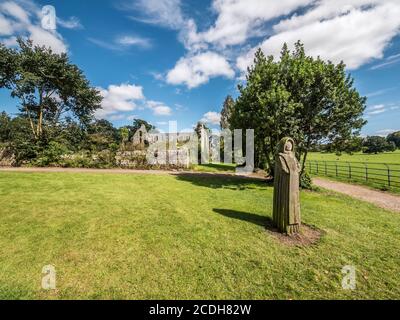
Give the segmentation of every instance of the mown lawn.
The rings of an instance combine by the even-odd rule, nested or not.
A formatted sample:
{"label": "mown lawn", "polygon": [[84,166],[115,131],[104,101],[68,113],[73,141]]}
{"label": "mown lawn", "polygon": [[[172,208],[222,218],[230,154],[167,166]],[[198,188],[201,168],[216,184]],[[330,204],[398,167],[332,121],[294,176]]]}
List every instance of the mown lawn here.
{"label": "mown lawn", "polygon": [[343,154],[339,156],[333,153],[321,153],[315,152],[309,153],[308,159],[311,160],[337,161],[362,162],[368,162],[396,164],[400,164],[400,150],[393,152],[388,152],[376,154],[366,154],[362,153],[348,154]]}
{"label": "mown lawn", "polygon": [[393,152],[389,152],[378,154],[369,154],[357,153],[352,155],[344,154],[340,156],[330,153],[310,153],[307,163],[307,170],[314,175],[319,176],[328,176],[335,179],[369,186],[378,189],[390,191],[396,193],[400,193],[400,150]]}
{"label": "mown lawn", "polygon": [[[194,175],[174,176],[164,175],[41,173],[0,173],[0,298],[17,299],[97,299],[190,299],[343,299],[400,299],[400,214],[381,210],[374,206],[332,193],[301,192],[303,221],[326,232],[321,241],[313,247],[289,247],[281,243],[264,230],[263,224],[272,211],[272,188],[260,181]],[[57,291],[41,290],[42,266],[53,264],[57,272]],[[357,269],[357,289],[353,291],[343,290],[341,286],[343,265],[354,265]]]}
{"label": "mown lawn", "polygon": [[202,164],[194,165],[192,169],[192,170],[197,172],[220,173],[234,173],[236,168],[236,164],[213,163],[212,163],[208,164]]}

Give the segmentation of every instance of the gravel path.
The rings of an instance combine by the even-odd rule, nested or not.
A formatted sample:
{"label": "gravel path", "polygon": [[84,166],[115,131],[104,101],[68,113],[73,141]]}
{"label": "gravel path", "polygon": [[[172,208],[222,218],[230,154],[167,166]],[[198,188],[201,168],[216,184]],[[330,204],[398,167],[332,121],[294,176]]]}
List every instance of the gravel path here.
{"label": "gravel path", "polygon": [[318,178],[313,178],[313,183],[318,186],[327,189],[340,193],[345,194],[358,199],[377,205],[379,207],[393,211],[400,212],[400,196],[393,195],[388,193],[371,189],[366,187],[350,184]]}

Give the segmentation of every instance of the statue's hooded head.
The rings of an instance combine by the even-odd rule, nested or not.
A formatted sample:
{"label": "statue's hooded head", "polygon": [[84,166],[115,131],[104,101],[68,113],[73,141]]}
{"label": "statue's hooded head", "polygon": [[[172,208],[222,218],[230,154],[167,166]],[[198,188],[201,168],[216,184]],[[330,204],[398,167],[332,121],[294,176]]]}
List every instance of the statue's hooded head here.
{"label": "statue's hooded head", "polygon": [[288,137],[284,137],[286,138],[281,139],[277,147],[277,153],[288,153],[295,152],[295,144],[293,139]]}

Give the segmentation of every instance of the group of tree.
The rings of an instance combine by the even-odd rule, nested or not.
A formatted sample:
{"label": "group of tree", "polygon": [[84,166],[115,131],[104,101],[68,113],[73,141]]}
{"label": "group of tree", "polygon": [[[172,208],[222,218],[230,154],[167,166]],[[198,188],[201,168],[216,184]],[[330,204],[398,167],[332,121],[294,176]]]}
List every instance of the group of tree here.
{"label": "group of tree", "polygon": [[28,162],[39,158],[50,150],[60,154],[63,153],[83,151],[93,153],[105,150],[115,151],[124,143],[132,138],[137,129],[144,125],[149,132],[155,127],[143,120],[135,119],[132,124],[121,128],[116,128],[109,121],[96,119],[94,113],[101,105],[102,98],[98,90],[90,85],[83,72],[75,65],[70,62],[68,55],[64,53],[60,54],[54,53],[49,47],[33,45],[32,41],[18,39],[18,48],[9,48],[0,43],[0,89],[5,89],[9,91],[12,97],[18,100],[18,113],[12,117],[4,112],[0,114],[0,142],[2,146],[11,149],[18,162]]}
{"label": "group of tree", "polygon": [[235,101],[229,96],[225,101],[221,116],[221,127],[233,129],[255,129],[255,160],[256,166],[268,169],[273,175],[275,151],[278,143],[284,136],[289,136],[295,139],[297,146],[296,155],[303,165],[307,158],[307,154],[313,146],[323,140],[338,146],[342,143],[358,136],[361,129],[366,122],[362,117],[366,106],[366,98],[361,96],[354,87],[352,76],[346,72],[344,63],[336,64],[306,55],[302,44],[297,41],[294,51],[290,52],[286,44],[283,47],[279,60],[275,60],[273,56],[266,57],[262,51],[258,50],[255,55],[254,64],[248,68],[245,85],[239,85],[239,96]]}
{"label": "group of tree", "polygon": [[45,133],[40,140],[33,134],[30,121],[23,113],[12,117],[3,111],[0,115],[0,148],[8,148],[15,156],[17,164],[33,162],[41,158],[44,154],[48,154],[50,149],[57,156],[78,153],[86,153],[89,155],[95,155],[100,152],[104,151],[115,152],[120,149],[128,140],[130,141],[136,131],[143,124],[148,128],[155,128],[145,121],[140,119],[134,119],[132,125],[117,128],[110,122],[103,119],[93,119],[84,124],[81,123],[68,117],[60,121],[54,126],[46,124],[45,129]]}
{"label": "group of tree", "polygon": [[378,136],[356,137],[347,141],[344,141],[338,144],[330,143],[321,143],[313,146],[312,151],[322,152],[335,153],[339,155],[343,153],[347,153],[351,154],[361,152],[370,154],[374,153],[374,154],[386,152],[392,152],[399,148],[400,146],[398,137],[400,136],[400,132],[396,132],[386,137]]}
{"label": "group of tree", "polygon": [[363,140],[362,151],[365,153],[369,153],[369,154],[373,153],[375,154],[385,152],[391,152],[395,151],[397,147],[396,146],[395,142],[392,141],[387,138],[379,136],[368,136]]}
{"label": "group of tree", "polygon": [[400,149],[400,131],[396,131],[388,135],[386,139],[389,143],[394,143],[395,147]]}

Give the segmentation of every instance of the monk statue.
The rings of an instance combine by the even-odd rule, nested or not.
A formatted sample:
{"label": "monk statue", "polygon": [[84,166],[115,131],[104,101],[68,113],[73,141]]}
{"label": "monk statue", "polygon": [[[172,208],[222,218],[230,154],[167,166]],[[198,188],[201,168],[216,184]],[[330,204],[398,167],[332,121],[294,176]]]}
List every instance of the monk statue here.
{"label": "monk statue", "polygon": [[301,225],[299,191],[299,179],[300,165],[295,155],[295,147],[294,140],[290,138],[283,138],[279,143],[276,154],[275,161],[274,191],[273,214],[273,222],[280,232],[290,235],[298,233]]}

